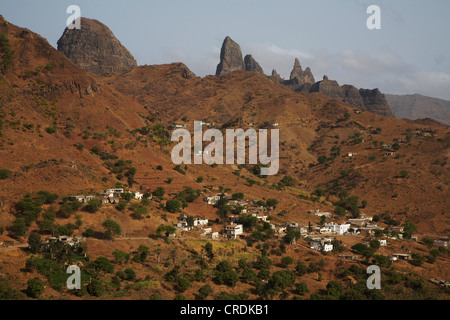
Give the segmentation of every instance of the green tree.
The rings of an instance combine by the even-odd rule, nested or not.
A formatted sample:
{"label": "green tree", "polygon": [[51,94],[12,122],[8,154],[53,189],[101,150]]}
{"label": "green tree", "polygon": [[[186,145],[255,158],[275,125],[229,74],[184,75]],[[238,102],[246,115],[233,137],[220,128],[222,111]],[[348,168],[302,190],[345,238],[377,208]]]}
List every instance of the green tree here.
{"label": "green tree", "polygon": [[209,242],[207,242],[204,247],[204,249],[206,253],[206,255],[210,261],[214,258],[215,254],[214,256],[213,249],[213,245]]}
{"label": "green tree", "polygon": [[117,263],[121,264],[122,263],[128,263],[130,256],[131,255],[123,251],[116,249],[115,251],[114,249],[113,255],[116,262]]}
{"label": "green tree", "polygon": [[334,212],[336,215],[341,216],[345,216],[347,213],[345,209],[344,208],[340,206],[336,206]]}
{"label": "green tree", "polygon": [[93,296],[100,297],[105,291],[104,285],[103,284],[101,280],[97,279],[93,279],[90,284],[86,287],[88,293]]}
{"label": "green tree", "polygon": [[289,265],[293,264],[294,261],[292,257],[288,256],[286,256],[282,258],[281,261],[282,266],[287,268]]}
{"label": "green tree", "polygon": [[35,232],[33,232],[29,235],[28,242],[31,253],[35,254],[39,252],[41,244],[41,238],[39,234]]}
{"label": "green tree", "polygon": [[158,187],[153,193],[153,195],[159,199],[159,200],[163,200],[164,199],[165,189],[162,187]]}
{"label": "green tree", "polygon": [[307,293],[309,293],[309,289],[306,283],[305,282],[301,282],[299,283],[295,283],[296,293],[303,296],[304,295]]}
{"label": "green tree", "polygon": [[114,265],[105,257],[101,256],[91,263],[91,265],[95,270],[99,271],[103,271],[107,273],[113,273],[114,271]]}
{"label": "green tree", "polygon": [[181,202],[175,199],[173,199],[166,202],[166,208],[169,212],[174,213],[178,212],[181,208]]}
{"label": "green tree", "polygon": [[106,238],[112,239],[111,238],[115,235],[119,235],[121,232],[121,228],[119,224],[113,220],[109,219],[108,219],[104,221],[102,225],[106,230],[104,234]]}
{"label": "green tree", "polygon": [[215,269],[216,281],[220,284],[224,284],[233,287],[235,286],[239,279],[238,275],[227,261],[222,261],[218,264],[217,264]]}
{"label": "green tree", "polygon": [[307,268],[305,264],[303,262],[299,261],[298,261],[296,266],[295,269],[298,275],[301,276],[307,273]]}
{"label": "green tree", "polygon": [[410,239],[413,233],[417,231],[417,227],[415,223],[411,222],[405,222],[403,225],[404,230],[403,237],[406,239]]}
{"label": "green tree", "polygon": [[27,230],[27,226],[24,218],[19,217],[15,219],[11,228],[10,229],[14,235],[16,237],[20,237],[24,236]]}
{"label": "green tree", "polygon": [[148,247],[143,245],[140,245],[138,248],[137,253],[134,257],[134,260],[141,263],[144,263],[148,256],[150,252]]}
{"label": "green tree", "polygon": [[236,193],[232,194],[232,200],[243,200],[244,198],[244,194],[241,192]]}
{"label": "green tree", "polygon": [[188,279],[180,277],[177,282],[176,286],[176,290],[182,293],[184,292],[192,286],[192,284]]}
{"label": "green tree", "polygon": [[329,281],[326,287],[326,294],[331,297],[338,299],[343,292],[343,287],[341,283],[337,281]]}
{"label": "green tree", "polygon": [[44,291],[44,286],[41,280],[37,278],[33,278],[35,279],[31,279],[27,281],[28,286],[26,290],[26,293],[28,296],[36,299],[40,297],[40,296]]}
{"label": "green tree", "polygon": [[266,203],[268,207],[276,207],[277,203],[278,205],[278,200],[276,199],[267,199]]}
{"label": "green tree", "polygon": [[198,295],[201,300],[203,300],[207,299],[208,296],[213,293],[213,291],[212,287],[208,284],[207,284],[203,286],[198,290],[199,294]]}
{"label": "green tree", "polygon": [[93,213],[97,212],[102,206],[102,201],[99,199],[95,198],[90,200],[89,200],[87,204],[84,208],[84,210],[88,212]]}

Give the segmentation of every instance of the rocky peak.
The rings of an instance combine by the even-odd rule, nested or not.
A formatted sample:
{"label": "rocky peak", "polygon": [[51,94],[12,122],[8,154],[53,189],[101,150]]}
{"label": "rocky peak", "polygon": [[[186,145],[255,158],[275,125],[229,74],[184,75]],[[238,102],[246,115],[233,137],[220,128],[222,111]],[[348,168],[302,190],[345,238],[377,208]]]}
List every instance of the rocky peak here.
{"label": "rocky peak", "polygon": [[220,57],[220,62],[217,66],[216,73],[217,76],[221,76],[233,71],[240,70],[245,70],[245,65],[243,60],[240,46],[228,36],[227,36],[224,41],[222,45]]}
{"label": "rocky peak", "polygon": [[258,72],[259,73],[264,74],[262,67],[259,64],[253,57],[253,56],[249,54],[250,55],[246,55],[244,59],[245,66],[245,70],[248,71]]}
{"label": "rocky peak", "polygon": [[310,68],[308,66],[303,72],[300,62],[298,58],[296,58],[294,62],[294,66],[292,72],[291,70],[290,79],[288,85],[293,87],[294,90],[300,86],[306,83],[314,84],[316,82],[315,81]]}
{"label": "rocky peak", "polygon": [[303,72],[304,78],[305,83],[314,84],[315,82],[315,80],[311,70],[308,66]]}
{"label": "rocky peak", "polygon": [[331,98],[337,99],[341,101],[342,101],[344,97],[344,93],[342,89],[337,82],[333,80],[329,80],[327,76],[325,75],[324,74],[323,80],[318,82],[317,82],[311,86],[310,91],[311,92],[319,92]]}
{"label": "rocky peak", "polygon": [[290,80],[297,79],[299,83],[303,80],[303,71],[299,61],[298,58],[295,58],[294,66],[292,71],[291,72],[290,76]]}
{"label": "rocky peak", "polygon": [[282,83],[283,81],[283,80],[280,75],[279,75],[275,69],[273,69],[272,72],[271,76],[269,77],[273,82],[278,83]]}
{"label": "rocky peak", "polygon": [[122,45],[109,28],[97,20],[85,18],[81,18],[81,29],[65,29],[63,34],[57,43],[58,50],[63,53],[78,66],[85,71],[97,74],[101,74],[113,72],[126,71],[133,69],[137,65],[136,61],[129,51]]}

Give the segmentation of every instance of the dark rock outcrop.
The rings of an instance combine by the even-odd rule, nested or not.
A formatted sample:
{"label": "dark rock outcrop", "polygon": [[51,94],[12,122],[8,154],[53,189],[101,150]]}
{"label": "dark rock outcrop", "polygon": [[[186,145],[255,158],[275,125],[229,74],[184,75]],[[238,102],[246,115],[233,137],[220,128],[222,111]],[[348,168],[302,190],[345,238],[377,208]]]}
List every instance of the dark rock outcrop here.
{"label": "dark rock outcrop", "polygon": [[245,70],[245,65],[243,60],[240,46],[235,42],[228,36],[227,36],[224,41],[222,45],[220,57],[220,62],[217,66],[216,73],[217,76],[221,76],[233,71],[240,70]]}
{"label": "dark rock outcrop", "polygon": [[78,66],[85,71],[96,74],[102,74],[123,71],[128,71],[132,69],[137,65],[136,61],[129,51],[124,47],[107,26],[96,20],[85,18],[81,18],[81,29],[65,29],[63,34],[57,43],[58,50],[63,53]]}
{"label": "dark rock outcrop", "polygon": [[323,94],[331,98],[343,101],[344,98],[344,94],[343,90],[336,81],[332,80],[329,80],[327,76],[325,75],[324,74],[323,80],[315,83],[311,86],[310,91],[311,92],[318,92]]}
{"label": "dark rock outcrop", "polygon": [[253,56],[249,54],[244,57],[245,69],[247,71],[257,72],[263,74],[264,74],[262,67],[259,64],[253,57]]}
{"label": "dark rock outcrop", "polygon": [[367,111],[381,115],[389,117],[395,117],[395,116],[388,103],[384,95],[380,92],[378,88],[372,90],[368,89],[360,89],[359,92],[363,100],[365,108]]}
{"label": "dark rock outcrop", "polygon": [[280,84],[281,83],[284,81],[280,75],[279,75],[275,69],[273,69],[272,72],[271,76],[269,76],[269,79],[276,83]]}
{"label": "dark rock outcrop", "polygon": [[355,87],[351,85],[343,85],[342,88],[344,93],[344,97],[342,101],[351,105],[357,107],[361,109],[366,109],[364,102],[360,94],[359,90]]}

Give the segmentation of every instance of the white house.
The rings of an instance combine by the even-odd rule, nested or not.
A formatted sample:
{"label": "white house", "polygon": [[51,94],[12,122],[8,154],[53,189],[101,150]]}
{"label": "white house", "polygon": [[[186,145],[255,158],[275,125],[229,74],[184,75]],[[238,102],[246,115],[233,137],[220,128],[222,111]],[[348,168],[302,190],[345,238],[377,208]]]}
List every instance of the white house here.
{"label": "white house", "polygon": [[267,221],[267,219],[268,217],[264,215],[264,216],[256,214],[252,214],[252,216],[257,218],[258,220]]}
{"label": "white house", "polygon": [[225,235],[230,238],[236,239],[237,236],[241,234],[243,234],[243,225],[241,224],[230,224],[225,227]]}
{"label": "white house", "polygon": [[442,239],[438,240],[437,240],[433,243],[437,246],[440,247],[447,248],[449,244],[449,241]]}
{"label": "white house", "polygon": [[208,225],[209,220],[207,219],[203,219],[199,217],[195,217],[197,218],[194,218],[194,225],[195,227],[200,226]]}
{"label": "white house", "polygon": [[311,249],[328,252],[333,250],[333,247],[332,240],[327,238],[311,238],[310,241]]}
{"label": "white house", "polygon": [[108,189],[104,192],[110,195],[111,198],[114,194],[115,193],[120,193],[118,194],[124,193],[124,189],[122,188],[111,188],[113,189]]}
{"label": "white house", "polygon": [[205,197],[204,200],[204,201],[208,203],[208,205],[215,205],[220,199],[220,195],[218,195],[216,196]]}
{"label": "white house", "polygon": [[206,232],[205,237],[212,239],[210,240],[218,240],[219,238],[219,233],[217,232],[209,232],[211,233],[207,233]]}
{"label": "white house", "polygon": [[330,234],[332,233],[332,229],[328,227],[323,227],[319,229],[320,234]]}
{"label": "white house", "polygon": [[143,196],[143,194],[139,192],[136,192],[135,195],[135,199],[138,200],[142,200]]}
{"label": "white house", "polygon": [[325,227],[326,227],[330,228],[332,232],[339,234],[342,234],[347,233],[350,227],[350,224],[343,224],[339,225],[333,222],[329,222],[331,223],[325,223]]}
{"label": "white house", "polygon": [[307,211],[307,213],[317,215],[315,216],[320,216],[318,217],[324,216],[328,218],[332,217],[332,213],[328,212],[322,212],[319,210],[311,210]]}
{"label": "white house", "polygon": [[189,227],[187,221],[185,220],[181,220],[183,221],[179,221],[176,225],[176,227],[177,227],[184,231],[188,231],[191,230],[191,227]]}
{"label": "white house", "polygon": [[386,246],[387,244],[387,240],[383,239],[381,240],[379,240],[380,246]]}
{"label": "white house", "polygon": [[77,196],[71,196],[70,195],[69,200],[76,200],[83,203],[87,202],[95,198],[95,196],[90,196],[81,195]]}

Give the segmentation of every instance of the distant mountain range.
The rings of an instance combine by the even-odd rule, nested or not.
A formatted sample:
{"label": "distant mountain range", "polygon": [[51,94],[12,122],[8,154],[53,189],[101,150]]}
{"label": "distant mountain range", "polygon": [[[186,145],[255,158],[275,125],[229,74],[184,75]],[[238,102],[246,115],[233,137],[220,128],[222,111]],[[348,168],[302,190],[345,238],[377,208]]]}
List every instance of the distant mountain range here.
{"label": "distant mountain range", "polygon": [[404,118],[413,120],[427,118],[431,118],[445,124],[450,125],[450,101],[425,96],[417,94],[407,95],[394,95],[384,94],[391,108],[394,112],[397,118]]}

